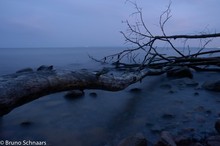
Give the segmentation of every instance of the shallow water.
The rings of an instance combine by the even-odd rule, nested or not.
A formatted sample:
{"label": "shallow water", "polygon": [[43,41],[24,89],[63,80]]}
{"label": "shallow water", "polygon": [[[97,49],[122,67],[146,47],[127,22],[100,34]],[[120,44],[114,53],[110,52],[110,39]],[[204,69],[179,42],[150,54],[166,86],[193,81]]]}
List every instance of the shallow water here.
{"label": "shallow water", "polygon": [[[84,97],[73,100],[68,100],[64,98],[64,92],[45,96],[23,106],[17,108],[0,119],[0,135],[1,139],[14,140],[32,140],[45,141],[51,145],[97,146],[112,145],[116,144],[125,137],[133,135],[137,133],[143,133],[149,141],[154,142],[159,138],[159,134],[162,130],[166,130],[176,135],[181,134],[191,135],[195,137],[200,137],[214,131],[214,126],[215,119],[219,117],[220,109],[220,93],[209,92],[190,86],[185,86],[181,80],[172,80],[163,76],[147,77],[140,83],[135,84],[122,91],[116,92],[112,92],[96,90],[86,90]],[[101,67],[100,65],[90,60],[86,55],[90,54],[96,57],[115,52],[115,48],[109,48],[105,50],[102,48],[62,48],[41,48],[32,50],[22,49],[1,50],[0,60],[1,74],[5,74],[12,73],[19,69],[26,67],[31,67],[36,68],[43,64],[53,65],[57,68],[73,69],[86,68],[92,69]],[[206,79],[214,79],[219,78],[219,74],[215,73],[196,73],[195,78],[200,84]],[[140,88],[141,92],[130,93],[131,88]],[[92,92],[97,93],[98,97],[93,97],[88,94]]]}

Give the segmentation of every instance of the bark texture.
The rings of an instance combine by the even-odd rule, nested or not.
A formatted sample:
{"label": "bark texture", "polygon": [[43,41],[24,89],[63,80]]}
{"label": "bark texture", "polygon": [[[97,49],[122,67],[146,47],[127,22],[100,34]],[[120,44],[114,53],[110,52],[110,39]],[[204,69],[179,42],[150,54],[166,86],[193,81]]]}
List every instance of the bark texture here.
{"label": "bark texture", "polygon": [[4,115],[8,113],[15,108],[26,103],[34,100],[42,96],[57,92],[70,90],[77,89],[83,90],[84,89],[98,89],[112,91],[118,91],[124,89],[131,84],[139,81],[147,75],[152,73],[143,71],[139,72],[135,72],[125,73],[118,76],[114,76],[113,73],[109,74],[109,73],[92,72],[87,70],[72,71],[62,70],[58,71],[52,70],[50,71],[41,71],[21,72],[3,76],[0,77],[0,116]]}

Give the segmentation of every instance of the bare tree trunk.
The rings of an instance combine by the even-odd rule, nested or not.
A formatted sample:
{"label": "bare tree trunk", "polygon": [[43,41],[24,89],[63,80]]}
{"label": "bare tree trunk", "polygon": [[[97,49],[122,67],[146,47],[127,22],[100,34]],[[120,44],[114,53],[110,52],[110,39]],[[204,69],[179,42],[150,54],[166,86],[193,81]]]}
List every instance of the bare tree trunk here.
{"label": "bare tree trunk", "polygon": [[134,83],[139,81],[147,75],[151,75],[151,72],[143,72],[145,71],[137,72],[131,72],[127,74],[123,74],[120,76],[114,76],[113,73],[109,74],[109,73],[102,74],[95,72],[91,72],[86,70],[72,71],[64,71],[66,70],[57,71],[51,70],[53,71],[37,71],[18,73],[2,76],[0,78],[0,116],[8,113],[15,108],[26,103],[34,100],[42,96],[53,93],[70,90],[77,89],[83,90],[84,89],[98,89],[112,91],[117,91],[125,89],[128,86]]}

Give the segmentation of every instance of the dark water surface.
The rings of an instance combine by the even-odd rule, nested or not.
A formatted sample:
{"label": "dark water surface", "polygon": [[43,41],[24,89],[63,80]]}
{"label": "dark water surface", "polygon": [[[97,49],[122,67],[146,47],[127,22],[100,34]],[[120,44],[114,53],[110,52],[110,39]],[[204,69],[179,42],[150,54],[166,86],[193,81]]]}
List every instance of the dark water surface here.
{"label": "dark water surface", "polygon": [[[95,146],[109,146],[114,145],[123,138],[129,136],[139,133],[143,133],[151,142],[155,142],[159,137],[160,131],[167,130],[175,134],[182,134],[188,130],[195,129],[188,133],[198,137],[214,131],[213,125],[215,120],[220,112],[220,93],[207,92],[203,90],[195,90],[195,87],[184,86],[180,85],[181,81],[171,81],[163,75],[162,76],[148,77],[141,83],[135,84],[122,91],[116,92],[111,92],[96,90],[86,90],[84,97],[73,100],[68,100],[64,98],[64,93],[57,93],[43,97],[17,108],[0,119],[0,139],[22,141],[22,140],[45,141],[51,145]],[[36,49],[0,49],[0,61],[1,75],[11,73],[22,68],[31,67],[36,68],[42,64],[51,65],[58,69],[77,69],[86,68],[93,69],[101,67],[101,65],[92,61],[88,58],[88,54],[98,57],[116,52],[115,48],[42,48]],[[208,74],[202,73],[197,73],[195,79],[202,83],[206,76],[213,79],[220,77],[217,73]],[[131,93],[129,90],[133,88],[140,88],[141,92]],[[96,98],[89,95],[92,92],[98,93]],[[198,96],[195,92],[199,92]]]}

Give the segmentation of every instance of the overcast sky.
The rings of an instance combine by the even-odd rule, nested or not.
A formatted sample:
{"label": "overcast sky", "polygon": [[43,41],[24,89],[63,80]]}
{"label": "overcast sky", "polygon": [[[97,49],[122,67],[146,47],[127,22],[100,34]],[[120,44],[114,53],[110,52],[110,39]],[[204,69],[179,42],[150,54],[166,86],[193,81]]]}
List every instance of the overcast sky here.
{"label": "overcast sky", "polygon": [[[124,42],[124,39],[118,31],[125,30],[125,25],[120,22],[127,19],[131,20],[133,18],[130,15],[134,10],[133,6],[123,0],[0,0],[0,48],[11,47],[68,47],[91,46],[122,46]],[[188,34],[199,33],[203,31],[210,32],[220,32],[220,21],[219,17],[220,11],[220,0],[173,0],[171,8],[172,10],[172,17],[168,23],[167,22],[166,30],[168,34]],[[143,8],[146,25],[151,29],[154,34],[158,33],[158,19],[163,10],[165,10],[170,0],[136,0],[139,5]],[[213,45],[220,46],[219,40],[213,42]]]}

